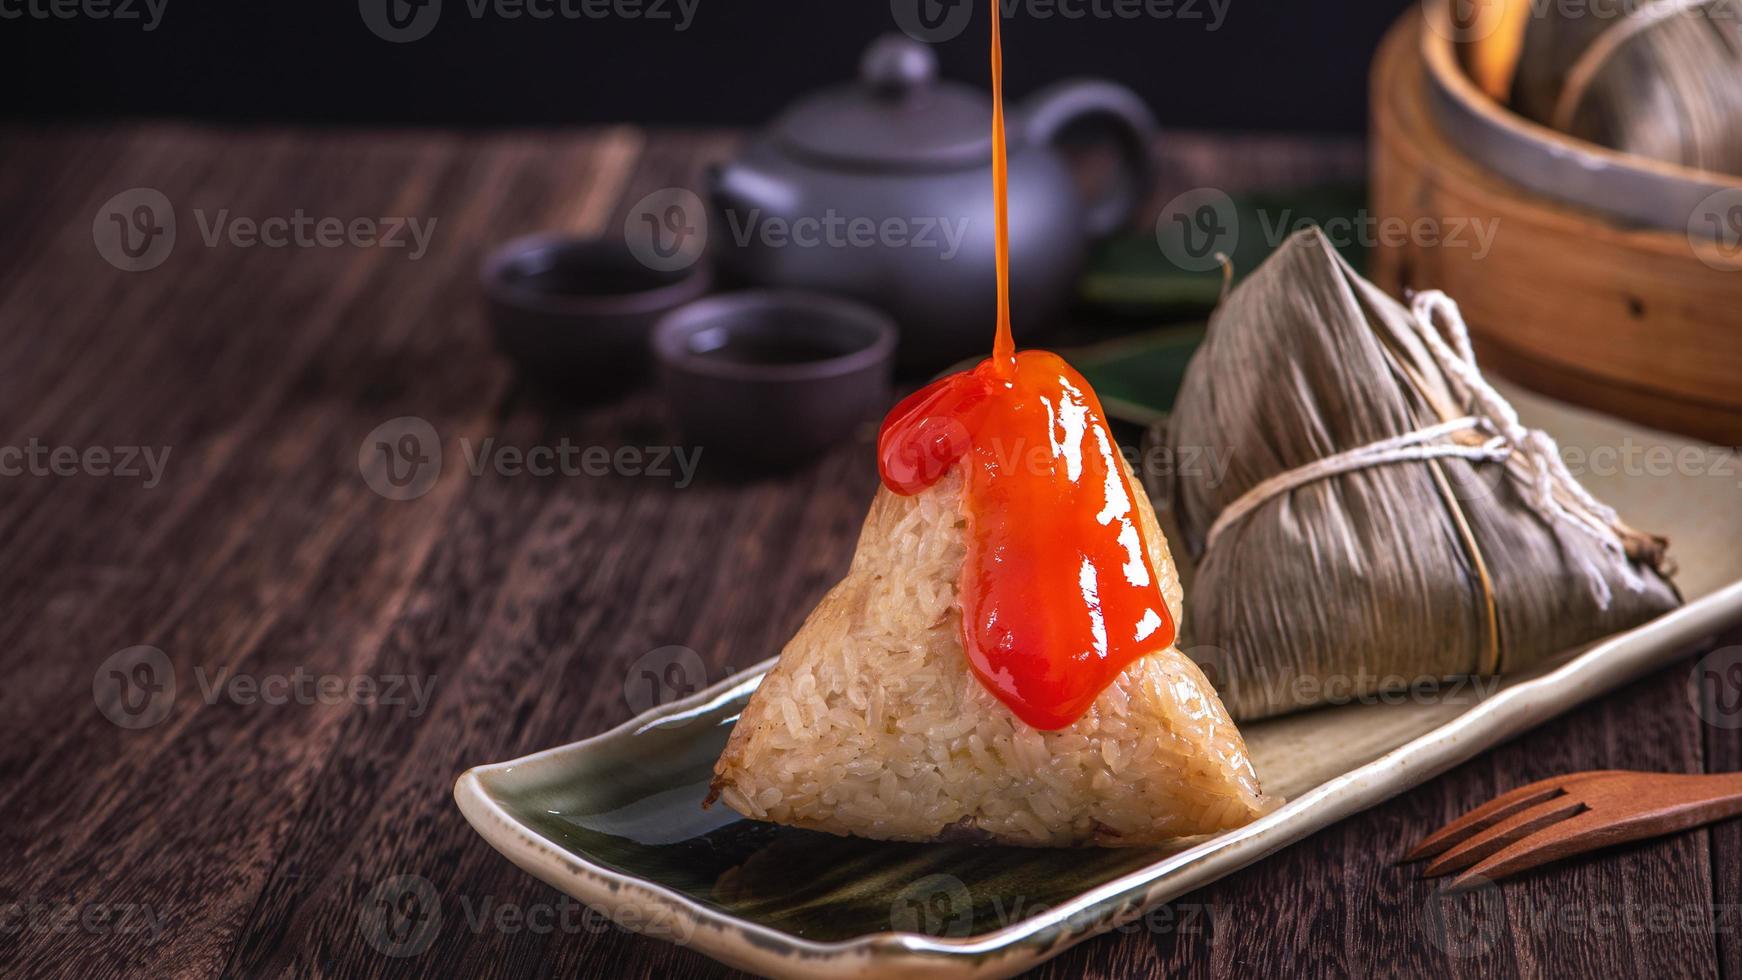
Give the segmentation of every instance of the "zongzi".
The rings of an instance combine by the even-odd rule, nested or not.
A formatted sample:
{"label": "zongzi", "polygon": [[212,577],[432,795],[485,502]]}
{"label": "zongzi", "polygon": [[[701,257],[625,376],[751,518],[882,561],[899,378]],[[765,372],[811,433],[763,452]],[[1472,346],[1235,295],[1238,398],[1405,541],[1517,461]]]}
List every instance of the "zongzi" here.
{"label": "zongzi", "polygon": [[[1123,669],[1076,720],[1054,731],[1027,723],[975,673],[966,648],[963,597],[971,518],[965,500],[965,460],[930,487],[910,496],[879,490],[847,577],[830,592],[794,637],[746,707],[715,770],[714,790],[733,808],[750,817],[841,834],[910,841],[962,840],[1027,845],[1137,845],[1240,826],[1266,808],[1241,737],[1198,667],[1170,643],[1160,642]],[[1181,589],[1166,543],[1143,494],[1135,498],[1139,526],[1156,579],[1151,589],[1176,621],[1181,612]],[[1061,620],[1071,612],[1069,596],[1034,595],[1031,613],[1052,611]]]}
{"label": "zongzi", "polygon": [[[1742,174],[1742,3],[1737,0],[1604,0],[1572,8],[1562,4],[1532,5],[1526,21],[1509,103],[1524,116],[1580,138],[1648,158],[1730,174]],[[1510,0],[1522,7],[1528,0]]]}
{"label": "zongzi", "polygon": [[1644,621],[1679,604],[1677,592],[1660,573],[1665,542],[1631,528],[1576,483],[1548,435],[1527,428],[1479,372],[1455,305],[1439,293],[1423,293],[1408,309],[1353,272],[1315,228],[1293,235],[1223,302],[1189,368],[1166,430],[1173,450],[1215,448],[1227,462],[1225,473],[1169,473],[1157,493],[1168,500],[1195,564],[1192,642],[1214,651],[1217,688],[1236,719],[1251,719],[1444,678],[1491,675],[1525,665]]}

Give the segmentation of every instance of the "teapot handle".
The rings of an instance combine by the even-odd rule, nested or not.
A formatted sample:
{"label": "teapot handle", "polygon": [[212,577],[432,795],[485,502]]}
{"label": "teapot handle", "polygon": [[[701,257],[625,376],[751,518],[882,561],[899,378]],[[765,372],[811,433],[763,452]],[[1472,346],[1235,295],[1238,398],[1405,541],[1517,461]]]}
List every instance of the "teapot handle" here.
{"label": "teapot handle", "polygon": [[1156,130],[1154,119],[1142,99],[1124,86],[1101,80],[1074,80],[1056,83],[1030,97],[1023,106],[1026,132],[1031,145],[1053,145],[1067,130],[1089,123],[1116,142],[1122,161],[1123,178],[1087,206],[1085,226],[1092,238],[1106,238],[1125,226],[1150,189],[1154,174],[1152,143]]}

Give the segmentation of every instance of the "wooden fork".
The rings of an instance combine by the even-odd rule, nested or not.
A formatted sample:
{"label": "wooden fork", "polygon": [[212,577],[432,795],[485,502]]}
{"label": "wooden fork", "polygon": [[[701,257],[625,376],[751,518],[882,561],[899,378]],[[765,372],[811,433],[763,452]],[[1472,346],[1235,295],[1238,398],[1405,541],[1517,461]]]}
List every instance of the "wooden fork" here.
{"label": "wooden fork", "polygon": [[1448,886],[1448,891],[1460,891],[1579,853],[1689,829],[1742,814],[1742,773],[1688,775],[1625,771],[1589,771],[1547,779],[1515,789],[1475,809],[1427,837],[1404,858],[1404,862],[1432,859],[1422,873],[1429,878],[1462,871]]}

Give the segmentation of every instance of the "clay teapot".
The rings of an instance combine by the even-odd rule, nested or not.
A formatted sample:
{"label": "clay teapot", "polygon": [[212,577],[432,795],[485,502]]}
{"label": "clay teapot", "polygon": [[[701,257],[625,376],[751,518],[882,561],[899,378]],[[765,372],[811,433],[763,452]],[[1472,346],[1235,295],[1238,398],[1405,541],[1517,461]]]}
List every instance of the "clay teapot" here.
{"label": "clay teapot", "polygon": [[[935,370],[988,349],[995,314],[994,227],[989,96],[980,90],[938,79],[934,51],[903,34],[877,39],[864,54],[857,82],[817,92],[789,108],[746,146],[739,158],[709,171],[710,246],[724,274],[761,286],[804,288],[844,294],[886,309],[900,325],[900,366],[908,376]],[[1074,80],[1055,84],[1010,109],[1008,123],[1012,308],[1018,339],[1054,319],[1070,298],[1088,246],[1122,228],[1149,189],[1153,119],[1139,96],[1106,80]],[[1110,139],[1119,152],[1120,174],[1097,199],[1085,199],[1059,146],[1066,136]]]}

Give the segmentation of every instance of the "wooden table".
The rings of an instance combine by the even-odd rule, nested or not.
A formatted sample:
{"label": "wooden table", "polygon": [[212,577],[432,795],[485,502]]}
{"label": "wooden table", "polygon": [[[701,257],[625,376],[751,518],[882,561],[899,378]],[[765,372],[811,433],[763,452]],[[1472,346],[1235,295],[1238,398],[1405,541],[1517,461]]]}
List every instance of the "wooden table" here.
{"label": "wooden table", "polygon": [[[858,443],[781,480],[700,479],[471,476],[455,446],[493,438],[503,445],[652,446],[674,439],[650,394],[591,410],[553,405],[518,387],[487,341],[473,273],[485,248],[514,234],[550,227],[599,232],[620,226],[630,202],[657,188],[693,181],[701,164],[730,150],[732,134],[646,134],[630,129],[486,136],[149,127],[7,132],[0,147],[0,447],[41,447],[38,474],[0,478],[0,854],[0,970],[11,976],[704,976],[724,971],[700,955],[585,921],[569,935],[469,922],[484,907],[551,908],[560,897],[492,852],[460,819],[449,790],[461,769],[581,738],[629,718],[622,677],[638,656],[673,643],[698,650],[713,679],[775,652],[844,567],[876,480],[869,451]],[[1426,830],[1507,787],[1569,769],[1619,767],[1692,771],[1742,768],[1742,733],[1703,725],[1684,699],[1685,664],[1630,687],[1191,896],[1183,926],[1090,940],[1044,967],[1046,976],[1742,976],[1742,823],[1696,832],[1530,876],[1505,888],[1485,943],[1445,951],[1430,929],[1434,890],[1391,862]],[[1284,185],[1360,173],[1358,144],[1179,136],[1167,143],[1160,201],[1192,185]],[[295,215],[317,218],[416,216],[437,222],[428,250],[206,244],[213,221]],[[415,501],[387,500],[360,476],[358,450],[378,424],[408,415],[429,421],[451,455],[435,488]],[[179,239],[159,269],[124,273],[94,247],[93,221],[114,194],[153,187],[174,204]],[[359,923],[374,888],[401,873],[426,876],[439,890],[446,922],[427,953],[394,959],[373,948]],[[180,684],[157,724],[124,729],[98,708],[110,655],[143,644],[162,649]],[[425,682],[427,703],[361,704],[284,687],[314,675]],[[160,476],[97,475],[89,448],[169,447]],[[60,446],[79,451],[76,476],[54,475]],[[244,674],[260,691],[206,688]]]}

